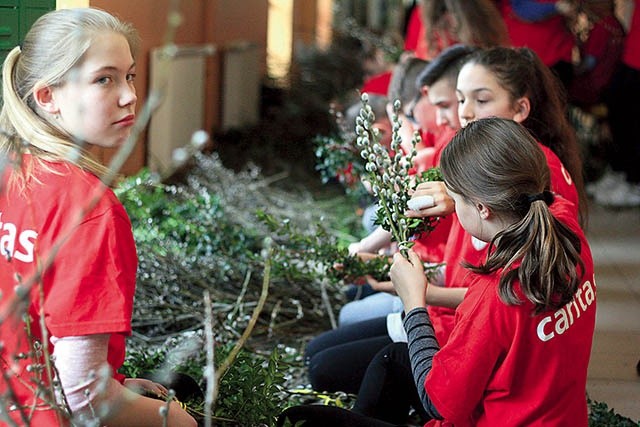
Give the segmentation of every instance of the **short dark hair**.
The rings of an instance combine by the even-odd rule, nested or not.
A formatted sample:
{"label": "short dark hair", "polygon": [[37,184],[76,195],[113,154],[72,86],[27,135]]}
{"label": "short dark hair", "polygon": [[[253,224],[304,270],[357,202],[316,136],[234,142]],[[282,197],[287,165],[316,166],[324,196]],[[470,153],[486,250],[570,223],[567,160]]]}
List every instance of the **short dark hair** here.
{"label": "short dark hair", "polygon": [[445,49],[428,64],[417,77],[416,83],[418,87],[429,86],[443,78],[448,78],[455,79],[467,56],[479,49],[479,47],[461,44],[455,44]]}

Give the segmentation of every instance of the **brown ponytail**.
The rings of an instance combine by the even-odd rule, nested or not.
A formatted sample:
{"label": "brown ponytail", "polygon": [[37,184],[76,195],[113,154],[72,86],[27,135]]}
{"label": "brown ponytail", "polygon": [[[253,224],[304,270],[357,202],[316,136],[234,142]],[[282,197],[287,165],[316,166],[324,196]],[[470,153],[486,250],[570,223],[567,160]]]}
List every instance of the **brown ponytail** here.
{"label": "brown ponytail", "polygon": [[459,131],[442,153],[441,167],[445,182],[449,189],[470,201],[483,203],[496,215],[507,220],[511,225],[498,233],[491,242],[492,249],[485,263],[478,266],[468,266],[471,270],[480,274],[489,274],[502,270],[498,291],[503,301],[510,305],[522,303],[513,286],[514,281],[519,281],[523,295],[535,305],[536,312],[562,307],[573,298],[579,284],[578,266],[584,268],[580,256],[580,241],[577,235],[553,216],[548,205],[553,203],[553,195],[549,192],[550,180],[546,159],[535,140],[523,126],[511,120],[495,118],[477,120]]}

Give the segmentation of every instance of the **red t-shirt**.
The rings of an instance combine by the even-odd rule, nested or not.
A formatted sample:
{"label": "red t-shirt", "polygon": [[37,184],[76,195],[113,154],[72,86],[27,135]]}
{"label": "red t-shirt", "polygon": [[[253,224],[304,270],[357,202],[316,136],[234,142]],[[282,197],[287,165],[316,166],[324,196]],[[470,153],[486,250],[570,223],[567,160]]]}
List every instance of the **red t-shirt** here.
{"label": "red t-shirt", "polygon": [[[452,215],[448,215],[440,218],[436,227],[432,232],[423,234],[414,239],[414,245],[412,249],[418,254],[423,261],[441,263],[444,259],[445,250],[453,220]],[[430,138],[429,146],[434,149],[433,156],[426,157],[422,157],[422,163],[413,161],[415,166],[409,173],[414,173],[426,171],[431,168],[439,166],[440,162],[440,155],[445,146],[449,143],[455,134],[456,131],[447,126],[439,126],[436,133],[429,132]]]}
{"label": "red t-shirt", "polygon": [[[107,358],[114,372],[123,364],[125,353],[125,336],[131,333],[131,320],[137,264],[136,250],[129,218],[115,194],[94,175],[67,163],[47,163],[45,168],[32,161],[31,156],[25,155],[23,159],[24,167],[33,166],[35,176],[24,191],[6,191],[10,166],[6,170],[2,180],[3,191],[0,195],[0,248],[3,254],[11,254],[0,258],[0,287],[3,297],[0,301],[0,313],[7,316],[17,281],[25,285],[34,282],[25,309],[29,314],[33,339],[41,340],[43,335],[39,325],[40,317],[39,313],[43,313],[48,336],[64,337],[97,334],[111,334]],[[32,405],[34,398],[33,394],[22,382],[32,385],[32,374],[25,369],[33,361],[29,358],[11,362],[15,354],[21,353],[29,354],[29,342],[23,321],[15,313],[0,325],[0,338],[4,344],[0,352],[4,373],[10,362],[16,377],[9,382],[23,405]],[[34,280],[37,263],[45,266],[41,279]],[[0,380],[0,393],[6,393],[7,384]],[[39,417],[52,416],[50,411],[37,411]],[[34,421],[33,425],[51,425],[42,420],[42,424]],[[121,374],[115,374],[118,381],[125,379]],[[49,343],[49,353],[53,353],[53,346]]]}
{"label": "red t-shirt", "polygon": [[418,45],[420,35],[422,26],[422,14],[420,5],[416,5],[412,10],[407,24],[407,28],[404,40],[404,51],[415,51]]}
{"label": "red t-shirt", "polygon": [[[562,15],[555,15],[543,20],[534,22],[526,21],[518,17],[513,10],[511,5],[511,1],[504,1],[502,4],[502,13],[509,35],[512,45],[516,47],[528,47],[537,53],[545,65],[552,66],[561,61],[572,63],[572,50],[575,44],[575,39],[573,35],[569,30]],[[537,3],[555,3],[556,0],[538,0]]]}
{"label": "red t-shirt", "polygon": [[[445,278],[444,282],[446,287],[467,287],[470,273],[467,269],[461,265],[462,261],[467,261],[473,265],[477,265],[485,261],[489,243],[483,242],[466,232],[454,214],[444,252],[444,262],[446,263]],[[550,172],[552,191],[569,201],[576,219],[578,216],[578,194],[572,179],[555,153],[546,146],[539,144],[546,157]],[[427,308],[436,332],[436,337],[441,347],[447,342],[455,322],[455,309],[436,306],[428,306]]]}
{"label": "red t-shirt", "polygon": [[366,93],[378,95],[387,96],[388,90],[390,83],[392,75],[392,71],[387,71],[375,75],[366,80],[363,84],[361,89],[361,93]]}
{"label": "red t-shirt", "polygon": [[499,273],[486,276],[471,274],[472,283],[456,314],[456,325],[447,344],[434,356],[432,369],[426,378],[425,387],[436,408],[446,421],[432,421],[426,425],[485,426],[587,426],[586,381],[596,315],[596,287],[591,253],[586,239],[575,218],[575,208],[565,200],[557,198],[551,206],[552,214],[576,233],[581,240],[581,256],[585,269],[579,272],[581,278],[579,288],[573,300],[557,311],[533,315],[533,305],[515,288],[524,304],[508,306],[499,297],[497,291]]}
{"label": "red t-shirt", "polygon": [[637,70],[640,70],[640,0],[635,0],[633,14],[630,28],[626,38],[624,49],[622,56],[622,62],[628,66]]}
{"label": "red t-shirt", "polygon": [[434,159],[434,163],[439,165],[442,152],[446,146],[452,139],[455,135],[457,131],[448,126],[444,125],[438,129],[441,129],[436,140],[434,144],[435,150]]}
{"label": "red t-shirt", "polygon": [[421,234],[414,238],[414,245],[412,248],[419,256],[423,262],[442,263],[444,260],[445,249],[450,235],[450,231],[453,223],[453,215],[448,215],[443,217],[440,217],[433,231]]}

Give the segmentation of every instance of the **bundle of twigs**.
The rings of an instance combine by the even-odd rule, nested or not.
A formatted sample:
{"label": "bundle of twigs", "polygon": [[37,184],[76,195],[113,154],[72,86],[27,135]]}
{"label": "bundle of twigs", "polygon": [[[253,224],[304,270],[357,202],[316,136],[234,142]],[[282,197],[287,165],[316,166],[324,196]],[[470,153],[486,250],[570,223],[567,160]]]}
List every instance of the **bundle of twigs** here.
{"label": "bundle of twigs", "polygon": [[[138,249],[139,266],[133,327],[137,338],[147,342],[161,342],[172,336],[202,327],[204,292],[211,295],[217,341],[229,341],[235,339],[246,323],[260,292],[264,259],[261,255],[264,238],[274,240],[270,293],[255,333],[298,333],[308,328],[316,331],[323,328],[342,302],[339,281],[328,281],[327,267],[337,242],[334,234],[322,229],[333,206],[324,206],[302,187],[295,191],[285,190],[273,184],[273,180],[262,176],[257,168],[251,167],[240,173],[225,168],[215,153],[210,155],[196,154],[192,165],[179,182],[168,185],[160,183],[146,172],[123,183],[118,192],[131,216]],[[295,322],[296,329],[282,328]],[[274,223],[283,225],[274,233]],[[339,198],[330,203],[339,203]]]}

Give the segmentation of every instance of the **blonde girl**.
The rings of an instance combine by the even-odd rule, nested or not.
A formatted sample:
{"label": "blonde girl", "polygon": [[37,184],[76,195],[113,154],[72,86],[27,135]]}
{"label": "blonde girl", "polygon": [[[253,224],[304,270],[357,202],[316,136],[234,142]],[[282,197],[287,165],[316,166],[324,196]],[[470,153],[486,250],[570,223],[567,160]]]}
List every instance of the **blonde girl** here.
{"label": "blonde girl", "polygon": [[[140,393],[167,395],[165,387],[147,380],[127,379],[117,372],[125,358],[125,337],[130,334],[137,261],[130,221],[121,203],[99,177],[107,170],[87,153],[93,147],[118,147],[130,136],[135,120],[137,98],[134,85],[137,36],[133,28],[104,11],[91,8],[56,10],[37,19],[21,45],[10,52],[3,66],[3,104],[0,116],[0,152],[3,160],[0,187],[0,291],[0,347],[2,416],[11,425],[68,425],[71,420],[113,426],[196,426],[196,421],[176,403],[144,397]],[[59,384],[57,399],[51,391]]]}

